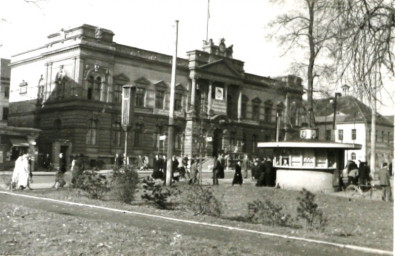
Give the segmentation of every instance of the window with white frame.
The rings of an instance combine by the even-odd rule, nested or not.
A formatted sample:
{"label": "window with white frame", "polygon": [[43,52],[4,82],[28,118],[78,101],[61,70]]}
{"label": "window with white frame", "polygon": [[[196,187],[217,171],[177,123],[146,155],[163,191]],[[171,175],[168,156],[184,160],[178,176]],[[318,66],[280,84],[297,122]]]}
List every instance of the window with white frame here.
{"label": "window with white frame", "polygon": [[338,131],[338,140],[343,141],[343,131],[344,130],[340,129]]}

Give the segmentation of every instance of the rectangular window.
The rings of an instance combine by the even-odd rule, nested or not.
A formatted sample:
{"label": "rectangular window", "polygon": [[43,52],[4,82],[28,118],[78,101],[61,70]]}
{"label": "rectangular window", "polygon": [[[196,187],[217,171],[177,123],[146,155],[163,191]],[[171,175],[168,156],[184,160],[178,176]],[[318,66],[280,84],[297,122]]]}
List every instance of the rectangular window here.
{"label": "rectangular window", "polygon": [[112,143],[113,141],[113,145],[118,146],[122,145],[121,144],[121,133],[122,129],[121,128],[121,124],[118,122],[115,123],[114,122],[112,126],[113,130],[113,138]]}
{"label": "rectangular window", "polygon": [[260,117],[260,105],[258,104],[254,104],[252,108],[252,119],[256,121],[259,121]]}
{"label": "rectangular window", "polygon": [[338,140],[343,141],[343,131],[344,130],[340,129],[338,131]]}
{"label": "rectangular window", "polygon": [[8,120],[9,108],[8,107],[4,107],[3,110],[2,120]]}
{"label": "rectangular window", "polygon": [[265,107],[265,121],[267,122],[271,122],[271,107]]}
{"label": "rectangular window", "polygon": [[122,86],[120,85],[115,85],[114,87],[113,102],[116,103],[121,103],[122,99]]}
{"label": "rectangular window", "polygon": [[352,140],[356,140],[357,133],[356,129],[352,129]]}
{"label": "rectangular window", "polygon": [[174,110],[176,111],[180,111],[182,108],[182,95],[178,93],[175,94]]}
{"label": "rectangular window", "polygon": [[97,133],[97,120],[90,120],[90,126],[87,133],[86,140],[86,144],[91,145],[96,145]]}
{"label": "rectangular window", "polygon": [[256,153],[257,151],[257,135],[253,135],[252,138],[252,153]]}
{"label": "rectangular window", "polygon": [[145,93],[145,89],[143,88],[136,88],[136,97],[135,106],[138,107],[144,107],[144,101]]}
{"label": "rectangular window", "polygon": [[141,125],[137,124],[136,123],[136,128],[134,132],[134,139],[133,144],[135,147],[139,147],[141,146],[142,136],[142,129]]}
{"label": "rectangular window", "polygon": [[164,103],[164,91],[156,91],[155,100],[155,108],[159,109],[163,109]]}
{"label": "rectangular window", "polygon": [[244,119],[248,118],[247,117],[247,99],[243,97],[242,98],[241,113],[241,117]]}
{"label": "rectangular window", "polygon": [[10,87],[6,86],[4,88],[4,96],[5,98],[9,98],[9,88]]}
{"label": "rectangular window", "polygon": [[325,133],[325,140],[327,141],[331,141],[331,136],[332,130],[328,129],[327,129]]}
{"label": "rectangular window", "polygon": [[383,131],[382,131],[381,136],[381,141],[384,142],[385,141],[385,137],[384,139],[385,136],[385,132]]}

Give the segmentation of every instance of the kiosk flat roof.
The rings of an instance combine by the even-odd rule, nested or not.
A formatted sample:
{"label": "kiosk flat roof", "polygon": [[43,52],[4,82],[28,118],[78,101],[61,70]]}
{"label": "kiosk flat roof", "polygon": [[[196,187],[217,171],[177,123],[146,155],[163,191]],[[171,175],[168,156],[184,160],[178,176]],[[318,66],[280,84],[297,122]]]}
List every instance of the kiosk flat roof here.
{"label": "kiosk flat roof", "polygon": [[309,142],[305,141],[307,142],[258,142],[258,147],[261,148],[314,148],[345,149],[362,149],[362,144],[346,143],[324,142]]}

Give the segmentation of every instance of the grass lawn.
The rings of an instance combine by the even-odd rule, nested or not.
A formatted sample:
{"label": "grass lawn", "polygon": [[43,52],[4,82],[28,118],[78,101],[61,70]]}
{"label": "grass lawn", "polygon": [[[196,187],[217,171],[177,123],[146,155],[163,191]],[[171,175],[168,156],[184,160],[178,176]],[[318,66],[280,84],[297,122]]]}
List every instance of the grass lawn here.
{"label": "grass lawn", "polygon": [[[78,190],[65,188],[61,190],[38,190],[19,192],[52,198],[92,204],[129,210],[207,222],[264,231],[368,247],[392,251],[393,239],[393,204],[375,200],[359,199],[350,200],[345,197],[321,194],[316,194],[316,202],[328,220],[328,225],[324,231],[315,231],[302,228],[297,229],[248,223],[231,220],[248,213],[247,204],[257,199],[264,200],[268,199],[283,206],[284,212],[296,217],[299,192],[261,187],[256,187],[251,184],[246,184],[240,187],[223,184],[212,188],[215,196],[223,202],[223,218],[218,218],[207,216],[196,216],[191,212],[180,210],[158,210],[142,202],[139,194],[131,205],[125,204],[112,200],[110,195],[104,200],[91,200]],[[1,207],[0,226],[1,230],[0,241],[0,253],[19,254],[26,254],[31,251],[37,254],[80,254],[118,254],[143,255],[225,255],[220,252],[227,252],[226,255],[261,255],[247,249],[233,248],[229,245],[203,239],[198,239],[177,234],[169,234],[154,230],[143,230],[132,227],[125,227],[120,224],[101,222],[73,216],[65,216],[22,207],[14,205],[5,205],[0,203]],[[182,195],[177,201],[182,203]]]}

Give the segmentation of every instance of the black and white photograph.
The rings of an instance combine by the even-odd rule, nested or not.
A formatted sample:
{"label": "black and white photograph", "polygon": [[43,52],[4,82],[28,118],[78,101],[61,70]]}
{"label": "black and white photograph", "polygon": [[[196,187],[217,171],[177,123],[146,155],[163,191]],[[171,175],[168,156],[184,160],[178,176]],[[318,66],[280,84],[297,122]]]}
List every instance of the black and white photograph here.
{"label": "black and white photograph", "polygon": [[62,0],[0,0],[0,255],[75,255],[218,256],[394,255],[394,179],[395,145],[395,0]]}

